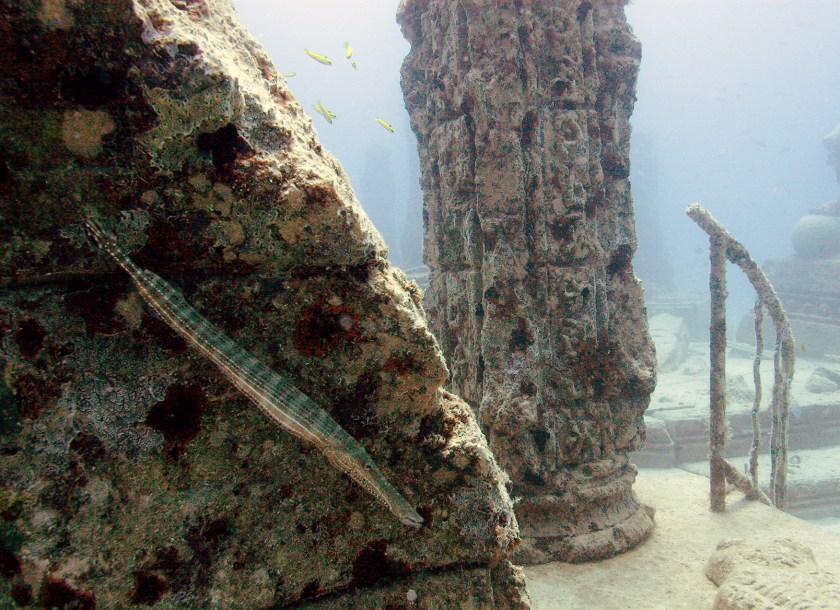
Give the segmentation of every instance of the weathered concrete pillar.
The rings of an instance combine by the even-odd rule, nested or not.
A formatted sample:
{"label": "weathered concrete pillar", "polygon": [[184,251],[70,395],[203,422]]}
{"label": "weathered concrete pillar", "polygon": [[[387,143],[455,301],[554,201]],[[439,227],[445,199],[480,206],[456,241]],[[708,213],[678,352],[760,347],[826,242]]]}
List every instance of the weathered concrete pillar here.
{"label": "weathered concrete pillar", "polygon": [[[87,2],[0,0],[0,497],[0,607],[122,608],[144,606],[199,608],[364,607],[526,608],[527,598],[521,574],[504,558],[518,542],[518,528],[503,474],[492,457],[472,411],[461,399],[441,389],[447,369],[422,312],[418,287],[387,262],[385,245],[361,208],[339,163],[319,143],[312,124],[257,42],[241,27],[229,0],[105,0]],[[316,446],[288,434],[257,410],[203,354],[145,308],[136,285],[87,239],[82,223],[94,209],[137,264],[158,274],[225,335],[302,390],[362,445],[377,467],[424,520],[422,528],[409,527],[329,461]],[[255,382],[271,390],[269,374]]]}
{"label": "weathered concrete pillar", "polygon": [[524,542],[517,556],[521,561],[580,560],[609,556],[642,540],[653,528],[650,510],[640,505],[631,489],[636,473],[627,456],[644,442],[643,414],[655,383],[654,350],[648,332],[642,291],[630,264],[636,245],[629,181],[629,135],[640,49],[623,15],[624,0],[584,2],[577,0],[405,0],[398,18],[412,47],[403,67],[403,89],[419,144],[426,230],[425,257],[433,273],[426,306],[451,370],[450,386],[475,408],[493,451],[511,477]]}

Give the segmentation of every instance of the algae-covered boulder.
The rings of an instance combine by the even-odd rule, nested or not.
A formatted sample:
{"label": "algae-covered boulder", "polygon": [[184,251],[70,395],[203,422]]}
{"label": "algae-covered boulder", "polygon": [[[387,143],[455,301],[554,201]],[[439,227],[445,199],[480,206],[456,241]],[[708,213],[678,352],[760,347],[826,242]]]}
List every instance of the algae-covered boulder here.
{"label": "algae-covered boulder", "polygon": [[[102,0],[0,0],[0,362],[0,599],[38,607],[119,608],[128,606],[262,608],[302,603],[318,607],[526,607],[527,600],[520,574],[503,558],[518,544],[518,530],[506,484],[466,403],[440,388],[447,373],[443,358],[426,324],[418,287],[387,262],[385,246],[359,204],[339,163],[321,147],[309,120],[263,51],[241,26],[228,0]],[[327,460],[316,447],[288,434],[257,410],[210,361],[146,308],[136,287],[111,259],[96,250],[82,228],[87,215],[96,215],[138,265],[160,275],[227,336],[307,394],[361,444],[383,473],[425,520],[421,529],[409,528]]]}

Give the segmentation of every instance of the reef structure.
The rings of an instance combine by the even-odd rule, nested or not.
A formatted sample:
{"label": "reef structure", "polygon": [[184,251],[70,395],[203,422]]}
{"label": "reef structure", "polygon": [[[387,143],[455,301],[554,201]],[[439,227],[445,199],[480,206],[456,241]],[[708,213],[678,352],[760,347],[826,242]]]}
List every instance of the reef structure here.
{"label": "reef structure", "polygon": [[[387,260],[387,249],[358,202],[339,163],[319,143],[311,122],[255,39],[242,28],[229,0],[107,0],[90,2],[0,0],[0,451],[0,599],[24,606],[77,608],[172,607],[274,608],[423,607],[528,608],[524,580],[506,558],[518,543],[518,528],[504,473],[498,468],[468,404],[441,388],[448,372],[420,305],[421,291]],[[186,338],[201,334],[235,381],[256,393],[280,387],[266,370],[282,374],[364,448],[352,454],[368,456],[407,504],[405,524],[328,460],[334,460],[365,482],[340,451],[320,449],[287,433],[252,405],[203,355],[169,327],[187,319]],[[159,289],[151,295],[177,313],[163,321],[144,308],[138,288],[84,233],[89,212],[114,234],[114,240]]]}
{"label": "reef structure", "polygon": [[629,180],[630,119],[641,52],[623,13],[624,0],[536,0],[532,2],[472,0],[404,0],[397,17],[412,48],[402,68],[402,87],[419,147],[425,223],[425,259],[432,272],[425,306],[452,373],[448,385],[474,408],[496,458],[511,477],[523,542],[514,559],[532,564],[554,560],[581,561],[611,556],[640,542],[653,530],[652,510],[640,504],[631,488],[637,473],[628,456],[645,442],[643,415],[655,384],[654,349],[648,330],[642,290],[631,265],[636,242]]}

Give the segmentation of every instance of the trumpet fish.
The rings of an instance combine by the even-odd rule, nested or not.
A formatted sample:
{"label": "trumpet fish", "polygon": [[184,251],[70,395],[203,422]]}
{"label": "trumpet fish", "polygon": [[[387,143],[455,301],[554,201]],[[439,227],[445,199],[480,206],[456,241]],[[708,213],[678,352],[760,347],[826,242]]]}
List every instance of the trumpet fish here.
{"label": "trumpet fish", "polygon": [[236,387],[273,421],[295,436],[316,446],[333,466],[346,474],[357,484],[380,502],[406,525],[419,528],[425,521],[387,479],[360,443],[348,433],[325,411],[284,377],[264,365],[255,357],[237,344],[191,306],[181,292],[151,271],[138,267],[119,245],[115,237],[96,220],[88,219],[86,225],[99,247],[116,261],[132,278],[141,296],[158,315],[191,345],[215,364]]}

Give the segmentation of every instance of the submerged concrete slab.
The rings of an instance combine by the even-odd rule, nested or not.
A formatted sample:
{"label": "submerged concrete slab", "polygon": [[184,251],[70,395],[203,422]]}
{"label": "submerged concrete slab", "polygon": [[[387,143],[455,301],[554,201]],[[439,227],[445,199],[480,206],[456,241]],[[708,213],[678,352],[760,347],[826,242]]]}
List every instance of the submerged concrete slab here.
{"label": "submerged concrete slab", "polygon": [[[639,465],[659,466],[706,460],[708,451],[709,379],[709,360],[708,343],[692,342],[682,363],[677,369],[660,374],[645,417],[649,432],[646,447],[632,455],[632,461]],[[796,369],[791,390],[791,415],[789,423],[789,447],[792,451],[840,446],[840,391],[826,391],[826,381],[840,374],[840,363],[829,357],[811,358],[808,351],[797,355]],[[727,354],[727,413],[732,434],[727,443],[726,455],[742,455],[748,452],[752,439],[751,411],[753,400],[753,347],[741,344],[731,344]],[[762,447],[769,447],[770,418],[767,411],[773,384],[772,347],[765,350],[761,371],[763,394],[761,409]]]}

